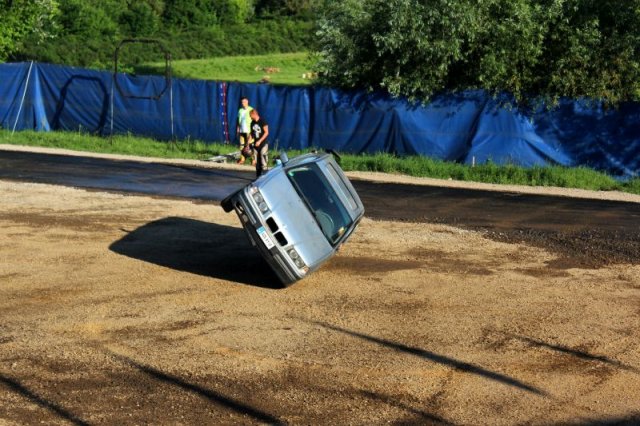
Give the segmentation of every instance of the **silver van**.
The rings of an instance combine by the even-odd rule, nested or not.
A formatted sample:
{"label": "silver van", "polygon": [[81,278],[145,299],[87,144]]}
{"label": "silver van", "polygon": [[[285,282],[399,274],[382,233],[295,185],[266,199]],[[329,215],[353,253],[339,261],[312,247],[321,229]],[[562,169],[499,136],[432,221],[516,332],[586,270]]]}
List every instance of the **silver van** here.
{"label": "silver van", "polygon": [[224,199],[221,204],[225,212],[236,211],[251,242],[259,251],[285,285],[293,283],[303,278],[331,257],[350,236],[357,226],[364,213],[364,206],[349,180],[331,155],[326,153],[310,153],[289,160],[282,154],[280,163],[253,182]]}

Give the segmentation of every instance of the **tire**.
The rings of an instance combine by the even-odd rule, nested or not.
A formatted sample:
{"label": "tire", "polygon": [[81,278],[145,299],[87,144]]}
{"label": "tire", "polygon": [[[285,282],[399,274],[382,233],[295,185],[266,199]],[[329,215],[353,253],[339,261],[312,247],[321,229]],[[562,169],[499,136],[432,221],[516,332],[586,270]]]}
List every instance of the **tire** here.
{"label": "tire", "polygon": [[228,213],[234,210],[232,199],[233,197],[236,193],[233,194],[227,197],[221,202],[221,206],[226,213]]}

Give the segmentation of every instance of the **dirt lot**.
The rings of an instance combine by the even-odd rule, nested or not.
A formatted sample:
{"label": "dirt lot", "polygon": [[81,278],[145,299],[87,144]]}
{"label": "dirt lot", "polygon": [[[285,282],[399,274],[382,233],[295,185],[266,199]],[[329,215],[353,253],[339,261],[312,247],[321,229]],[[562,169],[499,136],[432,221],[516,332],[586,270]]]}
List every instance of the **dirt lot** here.
{"label": "dirt lot", "polygon": [[111,194],[44,185],[0,182],[0,423],[97,424],[289,423],[294,424],[537,424],[597,422],[640,422],[640,266],[617,263],[582,269],[569,262],[556,262],[560,254],[532,245],[495,241],[484,234],[440,224],[364,220],[354,237],[329,264],[299,283],[283,290],[245,237],[236,217],[211,204]]}

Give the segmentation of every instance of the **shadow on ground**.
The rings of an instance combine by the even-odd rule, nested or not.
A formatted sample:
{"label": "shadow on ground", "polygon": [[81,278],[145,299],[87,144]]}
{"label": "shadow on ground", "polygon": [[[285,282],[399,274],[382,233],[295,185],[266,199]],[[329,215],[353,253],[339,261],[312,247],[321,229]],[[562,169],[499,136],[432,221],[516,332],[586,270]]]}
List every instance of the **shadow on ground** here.
{"label": "shadow on ground", "polygon": [[443,355],[416,347],[408,346],[403,344],[342,328],[325,322],[309,321],[302,319],[303,321],[318,325],[331,330],[345,334],[367,341],[375,343],[399,352],[412,355],[464,372],[477,375],[484,378],[528,392],[539,396],[548,397],[547,392],[536,387],[525,383],[517,379],[501,373],[489,370],[480,366]]}
{"label": "shadow on ground", "polygon": [[542,348],[559,353],[564,354],[587,361],[600,362],[624,370],[636,373],[640,373],[640,370],[632,366],[627,365],[606,356],[592,354],[586,351],[557,344],[548,343],[541,340],[534,339],[529,337],[516,335],[507,333],[506,335],[512,338],[522,341],[532,347]]}
{"label": "shadow on ground", "polygon": [[120,361],[134,369],[161,383],[172,386],[179,390],[191,393],[202,398],[211,403],[225,408],[239,414],[244,415],[259,423],[275,425],[284,423],[275,416],[252,406],[242,401],[232,398],[207,387],[196,384],[177,376],[138,362],[132,359],[119,354],[106,352],[114,358]]}
{"label": "shadow on ground", "polygon": [[640,413],[634,413],[627,416],[599,419],[585,420],[568,423],[564,423],[565,425],[570,426],[635,426],[640,425]]}
{"label": "shadow on ground", "polygon": [[266,288],[274,289],[283,287],[277,277],[255,248],[251,246],[243,229],[185,218],[175,217],[167,217],[146,224],[132,231],[125,230],[129,234],[109,246],[110,250],[121,255],[173,269],[215,278]]}
{"label": "shadow on ground", "polygon": [[364,397],[379,403],[381,403],[404,410],[415,417],[409,419],[396,421],[396,424],[408,424],[441,425],[452,425],[455,423],[452,423],[443,418],[425,411],[421,409],[417,409],[409,405],[404,403],[389,395],[382,393],[378,393],[365,390],[358,390],[357,393]]}
{"label": "shadow on ground", "polygon": [[88,423],[56,402],[50,401],[29,388],[18,380],[6,376],[0,375],[0,385],[5,387],[16,394],[25,398],[39,407],[47,410],[74,425],[88,425]]}

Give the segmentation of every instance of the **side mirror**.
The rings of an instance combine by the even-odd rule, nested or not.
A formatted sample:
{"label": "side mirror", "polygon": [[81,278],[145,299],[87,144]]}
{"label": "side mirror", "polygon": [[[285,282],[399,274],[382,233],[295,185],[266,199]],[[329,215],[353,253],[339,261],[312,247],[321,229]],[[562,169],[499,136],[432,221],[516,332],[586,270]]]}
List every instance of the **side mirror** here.
{"label": "side mirror", "polygon": [[280,162],[284,165],[285,164],[289,161],[288,156],[285,152],[281,152],[283,153],[280,153],[279,158]]}
{"label": "side mirror", "polygon": [[326,149],[325,152],[330,154],[335,158],[337,163],[340,165],[341,161],[341,156],[335,151],[331,149]]}

